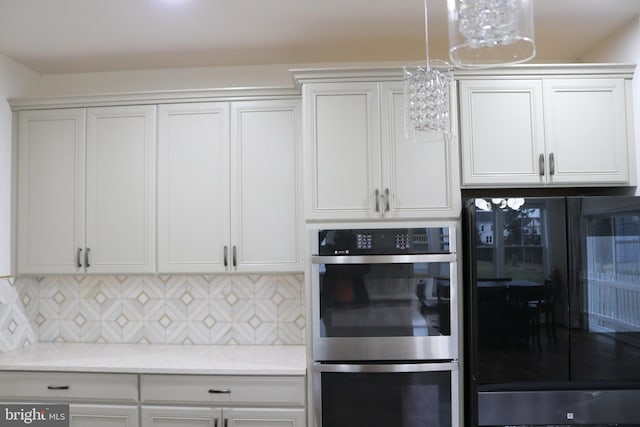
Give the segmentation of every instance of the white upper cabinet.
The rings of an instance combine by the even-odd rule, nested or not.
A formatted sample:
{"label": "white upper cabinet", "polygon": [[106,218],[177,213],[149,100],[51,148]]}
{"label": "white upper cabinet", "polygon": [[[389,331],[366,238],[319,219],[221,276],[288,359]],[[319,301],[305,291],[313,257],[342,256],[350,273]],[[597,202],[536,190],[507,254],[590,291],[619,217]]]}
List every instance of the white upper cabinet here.
{"label": "white upper cabinet", "polygon": [[156,122],[154,106],[115,107],[93,108],[87,110],[86,183],[85,268],[89,273],[155,273],[155,190]]}
{"label": "white upper cabinet", "polygon": [[304,86],[303,91],[305,121],[304,126],[305,162],[305,202],[307,219],[320,219],[337,218],[342,219],[377,218],[381,216],[381,197],[380,144],[378,87],[376,83],[333,83],[329,84],[309,84]]}
{"label": "white upper cabinet", "polygon": [[540,174],[540,159],[545,157],[542,94],[542,82],[535,80],[479,80],[479,81],[460,81],[460,122],[462,146],[462,156],[463,184],[489,184],[493,185],[543,183],[545,179],[544,173]]}
{"label": "white upper cabinet", "polygon": [[462,184],[467,187],[490,186],[514,187],[523,186],[576,186],[629,185],[632,180],[630,173],[633,163],[630,155],[633,151],[631,133],[627,120],[627,91],[624,78],[589,78],[568,76],[564,78],[547,77],[534,79],[521,79],[510,77],[499,79],[460,80],[460,123],[462,147]]}
{"label": "white upper cabinet", "polygon": [[180,273],[302,271],[299,190],[299,168],[300,100],[281,100],[171,104],[159,106],[159,145],[158,248],[160,273]]}
{"label": "white upper cabinet", "polygon": [[[382,209],[384,218],[456,217],[459,213],[460,207],[458,161],[458,143],[456,138],[446,139],[442,134],[424,135],[413,138],[406,138],[404,123],[404,82],[386,82],[381,84],[381,105],[382,185],[385,205]],[[452,122],[456,122],[454,97],[452,94]]]}
{"label": "white upper cabinet", "polygon": [[158,271],[163,272],[218,272],[227,270],[229,255],[228,232],[230,219],[229,202],[229,103],[204,103],[169,104],[159,106],[158,173]]}
{"label": "white upper cabinet", "polygon": [[454,144],[444,140],[408,140],[404,134],[403,82],[399,81],[383,82],[345,82],[311,83],[302,85],[305,113],[305,212],[307,220],[329,220],[414,218],[458,216],[459,212],[457,168],[457,149]]}
{"label": "white upper cabinet", "polygon": [[544,81],[545,123],[545,139],[549,161],[548,170],[549,183],[569,183],[626,184],[629,180],[629,158],[625,86],[624,79],[552,79]]}
{"label": "white upper cabinet", "polygon": [[79,109],[25,111],[19,112],[18,145],[17,270],[19,274],[76,273],[155,273],[154,235],[155,119],[155,106],[132,106]]}
{"label": "white upper cabinet", "polygon": [[231,234],[232,270],[242,272],[303,271],[302,253],[301,214],[302,209],[300,168],[301,150],[301,104],[299,99],[291,100],[256,101],[235,102],[231,104]]}
{"label": "white upper cabinet", "polygon": [[18,154],[17,235],[17,272],[24,274],[57,273],[78,273],[77,261],[78,251],[84,249],[84,177],[86,117],[84,109],[62,109],[58,110],[24,111],[19,113],[18,136]]}

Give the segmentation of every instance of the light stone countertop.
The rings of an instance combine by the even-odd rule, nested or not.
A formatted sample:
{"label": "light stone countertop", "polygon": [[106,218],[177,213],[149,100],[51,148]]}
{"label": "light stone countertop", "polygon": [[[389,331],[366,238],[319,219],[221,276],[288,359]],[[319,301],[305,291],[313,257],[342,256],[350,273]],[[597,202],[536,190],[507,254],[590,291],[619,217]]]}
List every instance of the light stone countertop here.
{"label": "light stone countertop", "polygon": [[306,375],[306,351],[304,346],[296,345],[279,346],[255,345],[188,345],[69,343],[36,343],[27,348],[11,351],[0,356],[0,371],[53,371],[76,372],[133,373],[223,375]]}

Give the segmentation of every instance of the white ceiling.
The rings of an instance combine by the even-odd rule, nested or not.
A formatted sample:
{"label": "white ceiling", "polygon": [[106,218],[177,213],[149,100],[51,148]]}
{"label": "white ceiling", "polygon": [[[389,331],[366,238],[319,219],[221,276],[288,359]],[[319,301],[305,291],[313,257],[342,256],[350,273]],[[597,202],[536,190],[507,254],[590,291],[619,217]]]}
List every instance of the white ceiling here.
{"label": "white ceiling", "polygon": [[[412,61],[424,58],[424,13],[422,0],[0,0],[0,52],[42,74],[184,67],[374,61]],[[640,14],[640,0],[535,0],[536,62],[576,61],[595,44]],[[445,59],[447,55],[446,0],[429,0],[429,34],[431,57]]]}

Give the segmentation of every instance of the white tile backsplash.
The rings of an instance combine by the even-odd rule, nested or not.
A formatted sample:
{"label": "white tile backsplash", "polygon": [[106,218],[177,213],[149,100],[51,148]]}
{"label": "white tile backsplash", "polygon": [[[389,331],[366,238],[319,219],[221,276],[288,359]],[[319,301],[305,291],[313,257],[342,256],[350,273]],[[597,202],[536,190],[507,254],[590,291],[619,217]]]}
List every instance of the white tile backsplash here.
{"label": "white tile backsplash", "polygon": [[38,336],[30,317],[36,311],[26,309],[32,307],[37,299],[37,295],[32,288],[23,292],[18,291],[17,279],[2,278],[0,281],[0,354],[28,345],[38,341]]}
{"label": "white tile backsplash", "polygon": [[24,277],[0,281],[0,354],[36,341],[57,342],[155,343],[162,344],[226,344],[299,345],[305,342],[304,280],[301,274],[266,275],[176,276],[66,276]]}

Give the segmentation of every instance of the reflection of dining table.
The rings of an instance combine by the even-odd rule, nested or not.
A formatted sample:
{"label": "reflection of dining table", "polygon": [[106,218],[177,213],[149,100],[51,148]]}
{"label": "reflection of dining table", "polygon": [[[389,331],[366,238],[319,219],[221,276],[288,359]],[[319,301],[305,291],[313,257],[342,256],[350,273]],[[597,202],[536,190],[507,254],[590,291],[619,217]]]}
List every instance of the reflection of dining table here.
{"label": "reflection of dining table", "polygon": [[493,287],[502,287],[506,288],[515,287],[539,287],[543,285],[536,282],[524,280],[505,280],[497,279],[499,280],[485,279],[478,279],[477,284],[478,288]]}
{"label": "reflection of dining table", "polygon": [[492,295],[502,295],[507,300],[515,298],[525,301],[534,301],[544,299],[544,289],[543,284],[526,280],[515,280],[507,279],[489,280],[480,279],[477,281],[478,293],[485,293],[480,289],[490,289],[497,292],[491,292]]}

